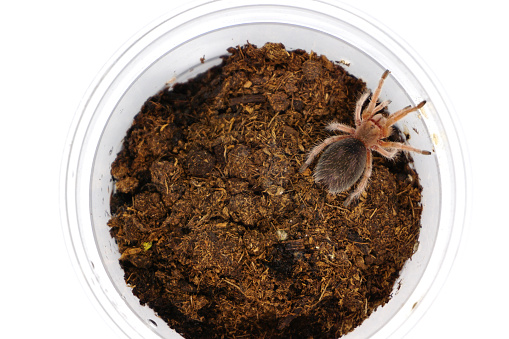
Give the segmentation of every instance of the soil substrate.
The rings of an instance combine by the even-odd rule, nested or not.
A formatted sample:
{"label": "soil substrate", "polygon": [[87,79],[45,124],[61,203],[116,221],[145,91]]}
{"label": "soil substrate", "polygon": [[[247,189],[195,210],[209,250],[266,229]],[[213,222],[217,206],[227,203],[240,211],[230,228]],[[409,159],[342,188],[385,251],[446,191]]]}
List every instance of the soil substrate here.
{"label": "soil substrate", "polygon": [[[125,280],[142,304],[147,304],[163,319],[186,338],[335,338],[349,332],[359,325],[378,307],[388,302],[401,268],[415,250],[420,229],[421,191],[416,173],[408,166],[412,159],[401,153],[396,160],[387,160],[374,152],[373,173],[366,192],[346,209],[342,204],[350,191],[333,196],[313,180],[311,169],[301,174],[298,170],[312,147],[332,134],[323,129],[333,119],[353,126],[354,105],[366,84],[350,74],[339,64],[304,50],[287,51],[282,44],[269,43],[260,48],[250,44],[229,49],[221,64],[185,83],[177,84],[148,99],[125,136],[123,147],[111,167],[116,189],[111,199],[111,233],[118,243]],[[400,132],[390,138],[403,141]]]}

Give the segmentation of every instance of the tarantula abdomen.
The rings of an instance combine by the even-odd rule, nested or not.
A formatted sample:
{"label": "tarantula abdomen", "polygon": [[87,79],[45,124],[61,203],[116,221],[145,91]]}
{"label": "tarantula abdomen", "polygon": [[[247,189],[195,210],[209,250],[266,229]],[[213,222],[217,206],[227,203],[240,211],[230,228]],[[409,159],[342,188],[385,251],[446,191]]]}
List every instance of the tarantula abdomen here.
{"label": "tarantula abdomen", "polygon": [[353,137],[349,137],[333,143],[327,147],[320,157],[315,168],[314,174],[315,182],[324,184],[330,193],[335,194],[341,193],[349,188],[356,182],[357,182],[363,173],[366,166],[367,150],[363,142]]}

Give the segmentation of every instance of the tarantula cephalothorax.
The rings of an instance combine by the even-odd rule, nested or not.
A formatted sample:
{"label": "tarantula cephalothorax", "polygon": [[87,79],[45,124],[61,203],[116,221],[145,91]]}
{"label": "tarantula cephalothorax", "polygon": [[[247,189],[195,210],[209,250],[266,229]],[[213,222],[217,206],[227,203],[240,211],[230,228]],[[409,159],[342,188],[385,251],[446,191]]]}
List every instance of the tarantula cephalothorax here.
{"label": "tarantula cephalothorax", "polygon": [[346,134],[332,136],[326,139],[311,150],[305,162],[300,169],[300,173],[305,170],[319,153],[325,150],[318,160],[314,173],[315,182],[324,184],[330,193],[335,194],[345,191],[362,177],[356,188],[344,202],[345,207],[365,190],[372,171],[372,151],[376,151],[385,157],[391,159],[401,150],[416,152],[427,155],[432,154],[428,151],[420,150],[398,142],[383,141],[392,134],[392,125],[410,113],[423,107],[426,102],[424,101],[413,107],[409,106],[398,111],[386,117],[379,112],[390,104],[389,100],[376,104],[382,88],[384,81],[390,72],[386,70],[383,74],[376,89],[366,107],[362,112],[362,108],[370,93],[367,89],[360,97],[356,104],[355,113],[355,128],[337,122],[333,122],[326,126],[326,130],[346,132]]}

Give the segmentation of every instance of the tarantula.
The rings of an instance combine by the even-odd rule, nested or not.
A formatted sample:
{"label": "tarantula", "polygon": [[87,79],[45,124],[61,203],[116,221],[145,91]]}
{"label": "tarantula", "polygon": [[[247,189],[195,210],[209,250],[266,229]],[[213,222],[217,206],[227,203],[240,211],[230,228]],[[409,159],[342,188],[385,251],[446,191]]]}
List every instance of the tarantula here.
{"label": "tarantula", "polygon": [[384,157],[391,159],[401,150],[416,152],[428,156],[431,152],[417,149],[399,142],[383,141],[392,134],[392,125],[410,113],[422,108],[426,102],[422,101],[416,107],[408,106],[386,117],[379,112],[390,104],[389,100],[376,104],[384,82],[390,72],[386,70],[383,74],[376,89],[366,107],[362,112],[362,108],[370,93],[369,89],[362,94],[356,104],[355,113],[355,128],[334,121],[326,126],[326,130],[343,132],[348,134],[335,135],[326,139],[311,150],[305,162],[300,168],[300,172],[304,171],[312,162],[319,153],[325,150],[318,160],[314,173],[315,182],[324,184],[330,193],[337,194],[348,189],[363,176],[356,188],[345,201],[343,205],[348,206],[352,200],[358,198],[366,188],[370,176],[372,172],[372,151],[376,151]]}

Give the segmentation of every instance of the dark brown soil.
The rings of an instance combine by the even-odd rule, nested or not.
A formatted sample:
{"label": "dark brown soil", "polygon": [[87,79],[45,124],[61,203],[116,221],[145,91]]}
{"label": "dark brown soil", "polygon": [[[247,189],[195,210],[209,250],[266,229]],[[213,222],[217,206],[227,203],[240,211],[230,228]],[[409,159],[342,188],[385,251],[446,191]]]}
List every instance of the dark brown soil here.
{"label": "dark brown soil", "polygon": [[401,267],[413,255],[420,229],[420,188],[416,173],[410,169],[405,154],[391,162],[374,153],[373,173],[367,191],[346,209],[342,205],[349,192],[333,196],[314,182],[310,169],[300,175],[298,171],[310,149],[319,141],[329,136],[323,127],[333,119],[352,125],[355,103],[366,84],[325,57],[299,50],[289,52],[280,44],[269,43],[259,49],[252,45],[229,49],[221,64],[192,80],[161,92],[147,100],[125,137],[123,148],[111,167],[117,190],[111,197],[111,233],[118,243],[126,281],[142,304],[148,304],[173,328],[187,338],[336,338],[359,326],[377,307],[388,302]]}

